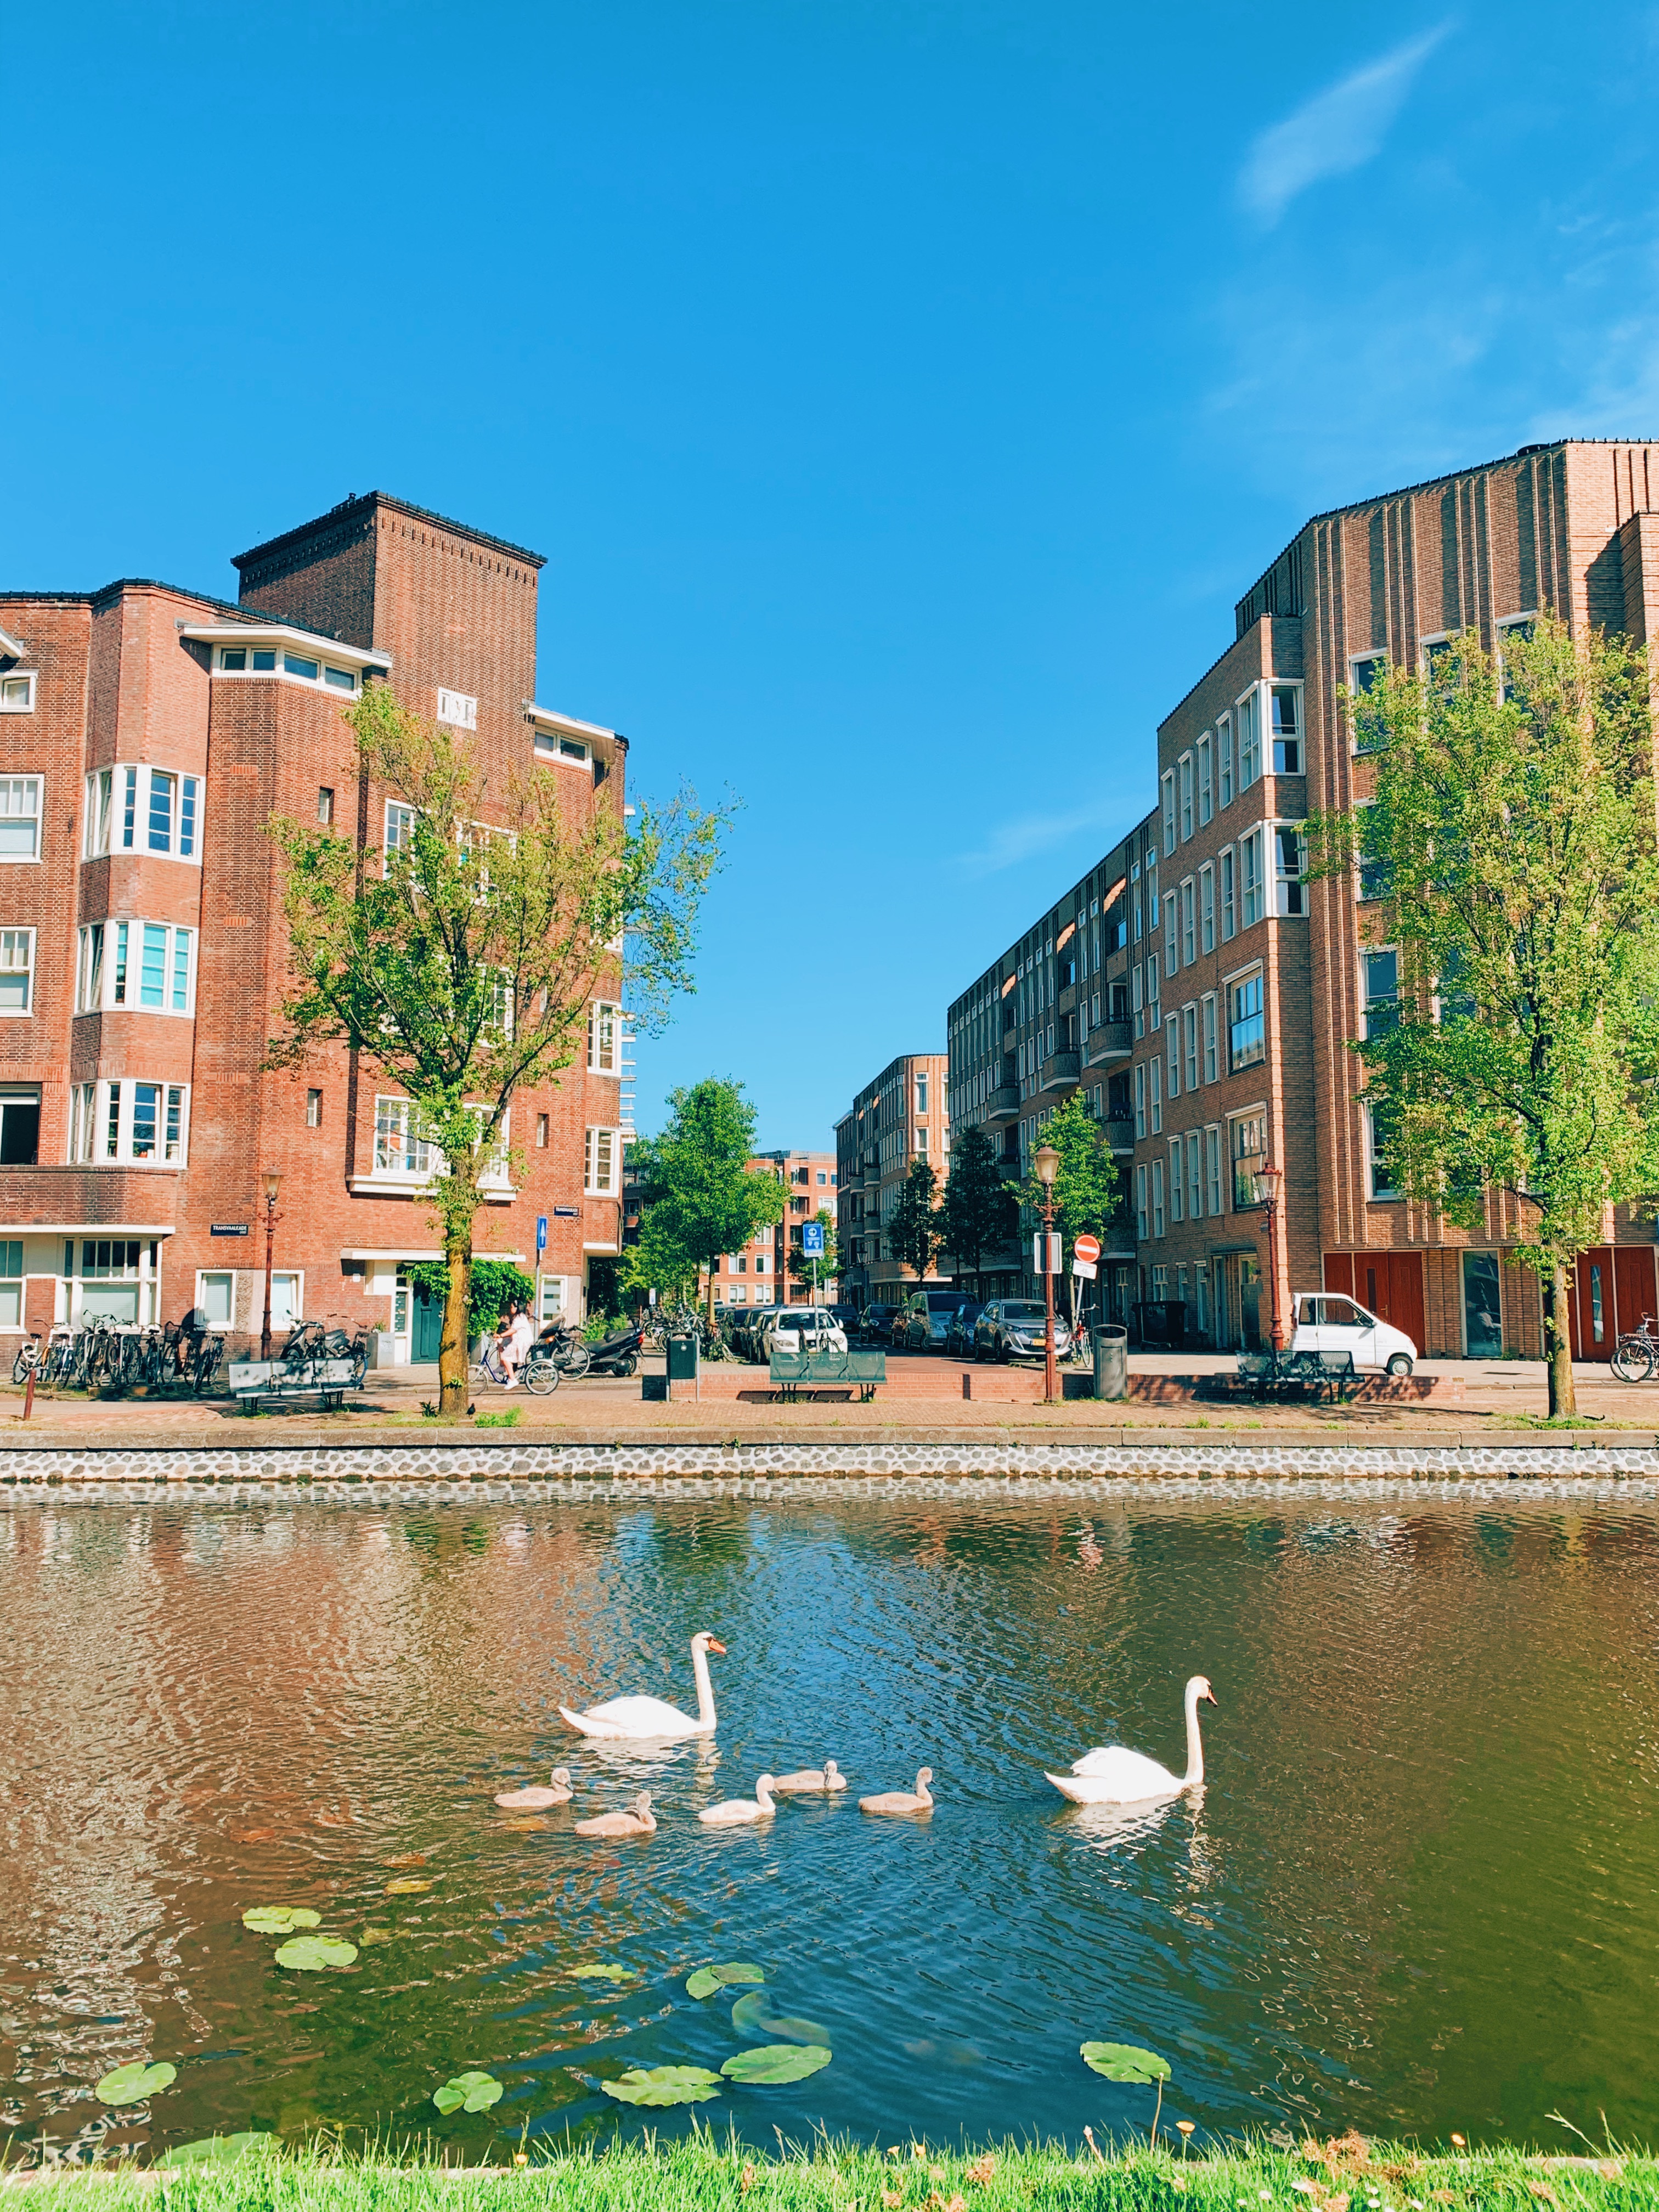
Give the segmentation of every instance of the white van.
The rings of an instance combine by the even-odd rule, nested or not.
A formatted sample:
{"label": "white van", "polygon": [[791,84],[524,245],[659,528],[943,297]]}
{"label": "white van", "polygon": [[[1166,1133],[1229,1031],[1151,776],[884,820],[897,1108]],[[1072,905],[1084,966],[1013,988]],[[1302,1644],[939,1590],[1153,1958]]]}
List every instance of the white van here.
{"label": "white van", "polygon": [[1383,1322],[1346,1295],[1322,1293],[1294,1295],[1295,1328],[1290,1349],[1293,1356],[1306,1352],[1350,1352],[1356,1369],[1380,1370],[1395,1376],[1411,1376],[1419,1354],[1418,1347],[1406,1334]]}

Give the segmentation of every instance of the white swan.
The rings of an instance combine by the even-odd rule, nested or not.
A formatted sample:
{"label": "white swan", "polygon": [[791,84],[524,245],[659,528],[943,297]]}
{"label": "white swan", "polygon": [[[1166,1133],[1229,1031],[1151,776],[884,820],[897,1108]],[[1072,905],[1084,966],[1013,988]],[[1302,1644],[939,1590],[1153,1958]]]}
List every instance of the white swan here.
{"label": "white swan", "polygon": [[896,1790],[864,1796],[859,1800],[860,1810],[870,1814],[899,1816],[931,1814],[934,1802],[928,1788],[933,1778],[932,1769],[925,1766],[919,1770],[914,1792]]}
{"label": "white swan", "polygon": [[569,1802],[572,1796],[570,1771],[566,1767],[553,1769],[549,1785],[533,1785],[517,1790],[495,1794],[494,1801],[497,1806],[511,1809],[541,1808]]}
{"label": "white swan", "polygon": [[702,1809],[697,1815],[701,1822],[711,1827],[750,1824],[773,1817],[776,1809],[771,1794],[775,1778],[766,1773],[757,1778],[755,1800],[729,1799]]}
{"label": "white swan", "polygon": [[717,1723],[707,1656],[708,1651],[725,1655],[725,1645],[707,1632],[694,1636],[691,1648],[699,1709],[695,1719],[663,1700],[648,1696],[617,1697],[580,1713],[561,1706],[558,1711],[569,1725],[589,1736],[604,1739],[664,1740],[714,1734]]}
{"label": "white swan", "polygon": [[573,1834],[587,1838],[647,1835],[656,1832],[657,1822],[651,1810],[651,1797],[648,1792],[641,1792],[631,1809],[601,1814],[574,1823]]}
{"label": "white swan", "polygon": [[1079,1804],[1133,1804],[1176,1795],[1201,1786],[1204,1778],[1204,1762],[1197,1708],[1200,1700],[1217,1704],[1208,1678],[1200,1675],[1189,1679],[1184,1690],[1188,1743],[1188,1765],[1185,1775],[1179,1778],[1152,1759],[1122,1747],[1096,1747],[1075,1761],[1068,1776],[1045,1775],[1065,1797]]}
{"label": "white swan", "polygon": [[836,1759],[827,1758],[822,1770],[797,1770],[774,1778],[772,1787],[775,1794],[828,1794],[843,1790],[848,1787],[847,1778],[840,1772]]}

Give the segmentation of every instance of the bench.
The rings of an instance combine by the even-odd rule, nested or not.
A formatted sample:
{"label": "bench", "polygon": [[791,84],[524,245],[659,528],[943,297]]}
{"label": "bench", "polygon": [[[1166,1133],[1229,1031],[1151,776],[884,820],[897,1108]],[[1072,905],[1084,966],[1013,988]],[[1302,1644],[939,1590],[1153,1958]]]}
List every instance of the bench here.
{"label": "bench", "polygon": [[1358,1377],[1351,1351],[1307,1351],[1295,1356],[1294,1364],[1303,1370],[1309,1389],[1316,1394],[1323,1391],[1334,1399],[1345,1396],[1348,1386],[1357,1383]]}
{"label": "bench", "polygon": [[[1281,1399],[1303,1395],[1343,1396],[1359,1379],[1350,1352],[1305,1350],[1300,1353],[1242,1352],[1238,1356],[1236,1387],[1260,1401],[1271,1396]],[[1212,1379],[1218,1384],[1230,1379],[1218,1376]]]}
{"label": "bench", "polygon": [[802,1395],[850,1400],[855,1388],[862,1403],[871,1403],[877,1388],[886,1383],[885,1353],[879,1351],[810,1351],[797,1353],[781,1352],[775,1349],[769,1357],[769,1378],[785,1403],[797,1403]]}
{"label": "bench", "polygon": [[260,1404],[309,1396],[319,1397],[325,1410],[338,1410],[348,1390],[362,1390],[363,1376],[352,1358],[325,1358],[287,1364],[281,1360],[233,1362],[229,1364],[228,1379],[231,1391],[247,1413],[256,1412]]}

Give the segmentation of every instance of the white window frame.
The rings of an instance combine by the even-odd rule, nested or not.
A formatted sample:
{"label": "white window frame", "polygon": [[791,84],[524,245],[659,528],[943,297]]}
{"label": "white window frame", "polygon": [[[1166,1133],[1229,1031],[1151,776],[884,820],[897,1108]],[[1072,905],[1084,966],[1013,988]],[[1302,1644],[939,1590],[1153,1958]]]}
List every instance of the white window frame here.
{"label": "white window frame", "polygon": [[[14,668],[0,672],[0,714],[22,714],[34,713],[38,676],[36,672]],[[15,696],[15,687],[23,686],[23,695],[21,699]]]}
{"label": "white window frame", "polygon": [[210,1281],[224,1280],[228,1285],[227,1317],[222,1322],[216,1320],[208,1322],[209,1328],[229,1329],[234,1327],[236,1307],[238,1270],[225,1268],[198,1269],[195,1279],[194,1306],[198,1311],[205,1314],[207,1304],[206,1285]]}
{"label": "white window frame", "polygon": [[1380,1190],[1376,1188],[1377,1161],[1373,1118],[1373,1109],[1370,1102],[1362,1097],[1360,1101],[1364,1156],[1365,1204],[1403,1204],[1403,1192],[1397,1187]]}
{"label": "white window frame", "polygon": [[[303,1321],[305,1315],[305,1273],[303,1270],[289,1268],[276,1268],[272,1272],[271,1317],[272,1329],[293,1328]],[[280,1281],[293,1284],[291,1311],[285,1316],[279,1313],[276,1285]]]}
{"label": "white window frame", "polygon": [[1135,1064],[1134,1099],[1134,1117],[1135,1136],[1138,1140],[1144,1140],[1147,1133],[1146,1061],[1139,1061]]}
{"label": "white window frame", "polygon": [[1204,1064],[1203,1081],[1207,1085],[1218,1080],[1217,1009],[1217,994],[1212,992],[1204,995],[1201,1000]]}
{"label": "white window frame", "polygon": [[[108,1012],[137,1012],[186,1019],[194,1018],[199,933],[193,928],[136,917],[82,924],[77,933],[75,1011],[76,1014]],[[162,932],[162,1004],[147,1006],[142,1000],[147,930]],[[182,942],[185,961],[185,1004],[175,1004],[178,959]],[[125,946],[125,961],[116,953],[118,943]]]}
{"label": "white window frame", "polygon": [[1204,1210],[1200,1133],[1195,1128],[1187,1133],[1185,1139],[1189,1219],[1196,1221],[1203,1218]]}
{"label": "white window frame", "polygon": [[1146,1166],[1143,1164],[1136,1166],[1134,1175],[1137,1239],[1141,1243],[1149,1240],[1149,1223],[1147,1194],[1148,1183]]}
{"label": "white window frame", "polygon": [[28,1018],[34,1013],[33,991],[36,931],[32,928],[0,928],[0,981],[21,975],[24,980],[23,1003],[19,1006],[0,1005],[0,1018]]}
{"label": "white window frame", "polygon": [[1155,1057],[1147,1061],[1149,1090],[1151,1132],[1153,1135],[1163,1133],[1163,1105],[1161,1091],[1161,1060]]}
{"label": "white window frame", "polygon": [[1145,1036],[1145,1013],[1142,969],[1138,961],[1132,972],[1131,981],[1133,1036],[1138,1040]]}
{"label": "white window frame", "polygon": [[1181,1224],[1185,1218],[1182,1139],[1177,1135],[1170,1139],[1170,1220],[1171,1225]]}
{"label": "white window frame", "polygon": [[1162,847],[1164,854],[1167,856],[1174,853],[1176,846],[1176,777],[1173,770],[1164,771],[1161,778],[1162,824]]}
{"label": "white window frame", "polygon": [[1206,1125],[1205,1131],[1208,1212],[1212,1217],[1222,1213],[1224,1195],[1222,1129],[1220,1123]]}
{"label": "white window frame", "polygon": [[[177,1171],[188,1164],[191,1086],[156,1078],[125,1076],[72,1086],[68,1143],[70,1164]],[[138,1154],[134,1152],[134,1124],[140,1088],[155,1092],[154,1154]]]}
{"label": "white window frame", "polygon": [[[1266,1018],[1267,1012],[1264,967],[1258,963],[1224,979],[1224,1012],[1229,1030],[1227,1071],[1230,1075],[1266,1064],[1268,1048]],[[1233,1056],[1232,1031],[1234,1024],[1233,994],[1255,981],[1261,985],[1262,1039],[1260,1056],[1236,1062]]]}
{"label": "white window frame", "polygon": [[1218,718],[1216,728],[1218,765],[1218,805],[1222,810],[1231,804],[1235,795],[1232,717],[1230,714],[1224,714]]}
{"label": "white window frame", "polygon": [[307,688],[356,696],[361,688],[358,672],[334,665],[326,640],[273,641],[268,638],[217,646],[213,653],[212,674],[233,679],[276,678]]}
{"label": "white window frame", "polygon": [[1214,811],[1214,750],[1213,733],[1206,732],[1199,738],[1196,748],[1198,812],[1199,827],[1206,826],[1212,818]]}
{"label": "white window frame", "polygon": [[1358,999],[1360,1018],[1360,1034],[1362,1041],[1370,1036],[1370,1008],[1376,1000],[1370,988],[1369,962],[1373,957],[1392,955],[1395,961],[1395,984],[1393,997],[1396,1011],[1400,1003],[1399,949],[1392,945],[1365,945],[1359,946],[1358,956]]}
{"label": "white window frame", "polygon": [[1152,1187],[1152,1233],[1154,1240],[1163,1239],[1166,1232],[1165,1202],[1165,1167],[1163,1157],[1154,1158],[1151,1164]]}
{"label": "white window frame", "polygon": [[[1305,845],[1297,823],[1280,821],[1271,823],[1274,863],[1274,907],[1280,918],[1307,918],[1309,904],[1308,888],[1305,880],[1306,855]],[[1285,867],[1284,842],[1287,838],[1294,842],[1296,863],[1294,873]]]}
{"label": "white window frame", "polygon": [[[46,805],[46,777],[40,774],[27,773],[16,775],[0,774],[0,826],[8,822],[32,821],[33,827],[33,849],[27,853],[0,851],[0,864],[27,865],[40,863]],[[17,802],[32,793],[33,807]]]}
{"label": "white window frame", "polygon": [[[392,853],[411,849],[416,808],[407,803],[388,799],[384,806],[382,845],[383,874],[388,868]],[[394,837],[394,817],[397,817],[397,833]]]}
{"label": "white window frame", "polygon": [[1266,887],[1264,868],[1264,847],[1265,824],[1259,824],[1238,841],[1240,930],[1249,928],[1263,918],[1266,909]]}
{"label": "white window frame", "polygon": [[[149,1326],[160,1320],[163,1239],[118,1234],[112,1237],[66,1237],[64,1272],[57,1281],[55,1320],[74,1325],[84,1312],[84,1285],[102,1282],[131,1282],[137,1285],[136,1304],[137,1325]],[[112,1258],[104,1273],[86,1273],[86,1254],[89,1245],[94,1254],[94,1267],[99,1266],[95,1255],[100,1245],[111,1247]],[[137,1255],[130,1273],[125,1254],[118,1273],[113,1259],[113,1246],[137,1245]]]}
{"label": "white window frame", "polygon": [[[620,1196],[623,1139],[621,1129],[597,1125],[585,1128],[584,1138],[583,1188],[585,1195],[614,1200]],[[602,1160],[606,1169],[605,1181],[599,1181],[599,1171]],[[608,1147],[600,1140],[609,1139]]]}
{"label": "white window frame", "polygon": [[1182,843],[1188,842],[1194,835],[1194,765],[1191,751],[1181,756],[1177,764],[1179,839]]}
{"label": "white window frame", "polygon": [[1179,972],[1179,932],[1178,895],[1169,895],[1164,901],[1164,954],[1166,975],[1172,978]]}
{"label": "white window frame", "polygon": [[1199,1088],[1199,1012],[1197,1001],[1184,1006],[1182,1014],[1183,1056],[1186,1086],[1189,1093]]}
{"label": "white window frame", "polygon": [[1180,1039],[1180,1024],[1178,1013],[1172,1012],[1167,1018],[1164,1026],[1165,1056],[1167,1068],[1166,1095],[1171,1102],[1181,1095]]}
{"label": "white window frame", "polygon": [[[1349,748],[1352,755],[1358,757],[1370,752],[1372,748],[1361,746],[1354,718],[1354,704],[1366,695],[1358,680],[1359,669],[1379,664],[1386,666],[1390,658],[1386,649],[1372,647],[1348,655],[1349,732]],[[1425,652],[1428,644],[1444,641],[1442,638],[1422,641]],[[1425,657],[1422,664],[1426,671]]]}
{"label": "white window frame", "polygon": [[1260,1120],[1264,1130],[1259,1158],[1265,1162],[1272,1158],[1272,1133],[1267,1105],[1263,1100],[1231,1114],[1227,1117],[1226,1159],[1230,1195],[1233,1200],[1232,1211],[1243,1213],[1256,1211],[1261,1203],[1253,1188],[1244,1205],[1238,1204],[1236,1170],[1238,1164],[1236,1152],[1234,1133],[1241,1123]]}
{"label": "white window frame", "polygon": [[1236,702],[1235,713],[1238,738],[1237,787],[1240,796],[1261,779],[1262,769],[1261,736],[1261,686],[1253,686]]}
{"label": "white window frame", "polygon": [[532,757],[539,763],[579,770],[591,775],[595,763],[595,757],[586,743],[556,728],[537,726],[533,733]]}
{"label": "white window frame", "polygon": [[[413,1102],[400,1094],[377,1094],[374,1099],[374,1118],[369,1179],[375,1183],[404,1188],[422,1188],[444,1170],[443,1155],[435,1142],[418,1137],[412,1127],[416,1109]],[[406,1164],[393,1164],[393,1155],[400,1153]]]}
{"label": "white window frame", "polygon": [[1194,877],[1187,877],[1180,885],[1180,916],[1182,963],[1183,967],[1194,963],[1197,957],[1196,887]]}
{"label": "white window frame", "polygon": [[1199,878],[1199,929],[1198,940],[1200,951],[1206,956],[1214,952],[1216,943],[1216,905],[1214,863],[1206,861],[1200,869]]}
{"label": "white window frame", "polygon": [[[1269,728],[1268,741],[1273,746],[1273,775],[1305,775],[1308,770],[1308,753],[1304,682],[1299,679],[1273,678],[1268,688]],[[1287,694],[1294,697],[1296,725],[1294,738],[1297,751],[1298,765],[1293,768],[1278,765],[1282,741],[1278,734],[1275,703],[1279,694]]]}
{"label": "white window frame", "polygon": [[[91,772],[86,778],[82,859],[90,860],[122,853],[149,860],[169,859],[193,866],[201,866],[205,812],[205,778],[198,772],[164,764],[118,761],[112,766]],[[167,837],[164,846],[151,843],[151,811],[155,784],[165,778],[173,786],[167,802]],[[191,817],[189,832],[191,850],[184,851],[186,804]]]}
{"label": "white window frame", "polygon": [[1236,891],[1237,869],[1234,847],[1229,846],[1219,855],[1221,886],[1221,939],[1224,943],[1231,941],[1237,933]]}
{"label": "white window frame", "polygon": [[436,708],[434,719],[439,724],[466,731],[477,731],[477,697],[439,686],[436,692]]}

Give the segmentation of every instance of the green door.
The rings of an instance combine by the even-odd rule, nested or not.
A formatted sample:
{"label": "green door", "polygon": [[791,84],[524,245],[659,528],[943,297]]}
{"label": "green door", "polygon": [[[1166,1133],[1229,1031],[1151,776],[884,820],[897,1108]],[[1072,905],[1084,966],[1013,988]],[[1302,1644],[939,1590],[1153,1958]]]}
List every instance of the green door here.
{"label": "green door", "polygon": [[431,1298],[424,1289],[416,1287],[414,1295],[410,1359],[415,1364],[437,1363],[440,1354],[443,1315],[441,1305]]}

